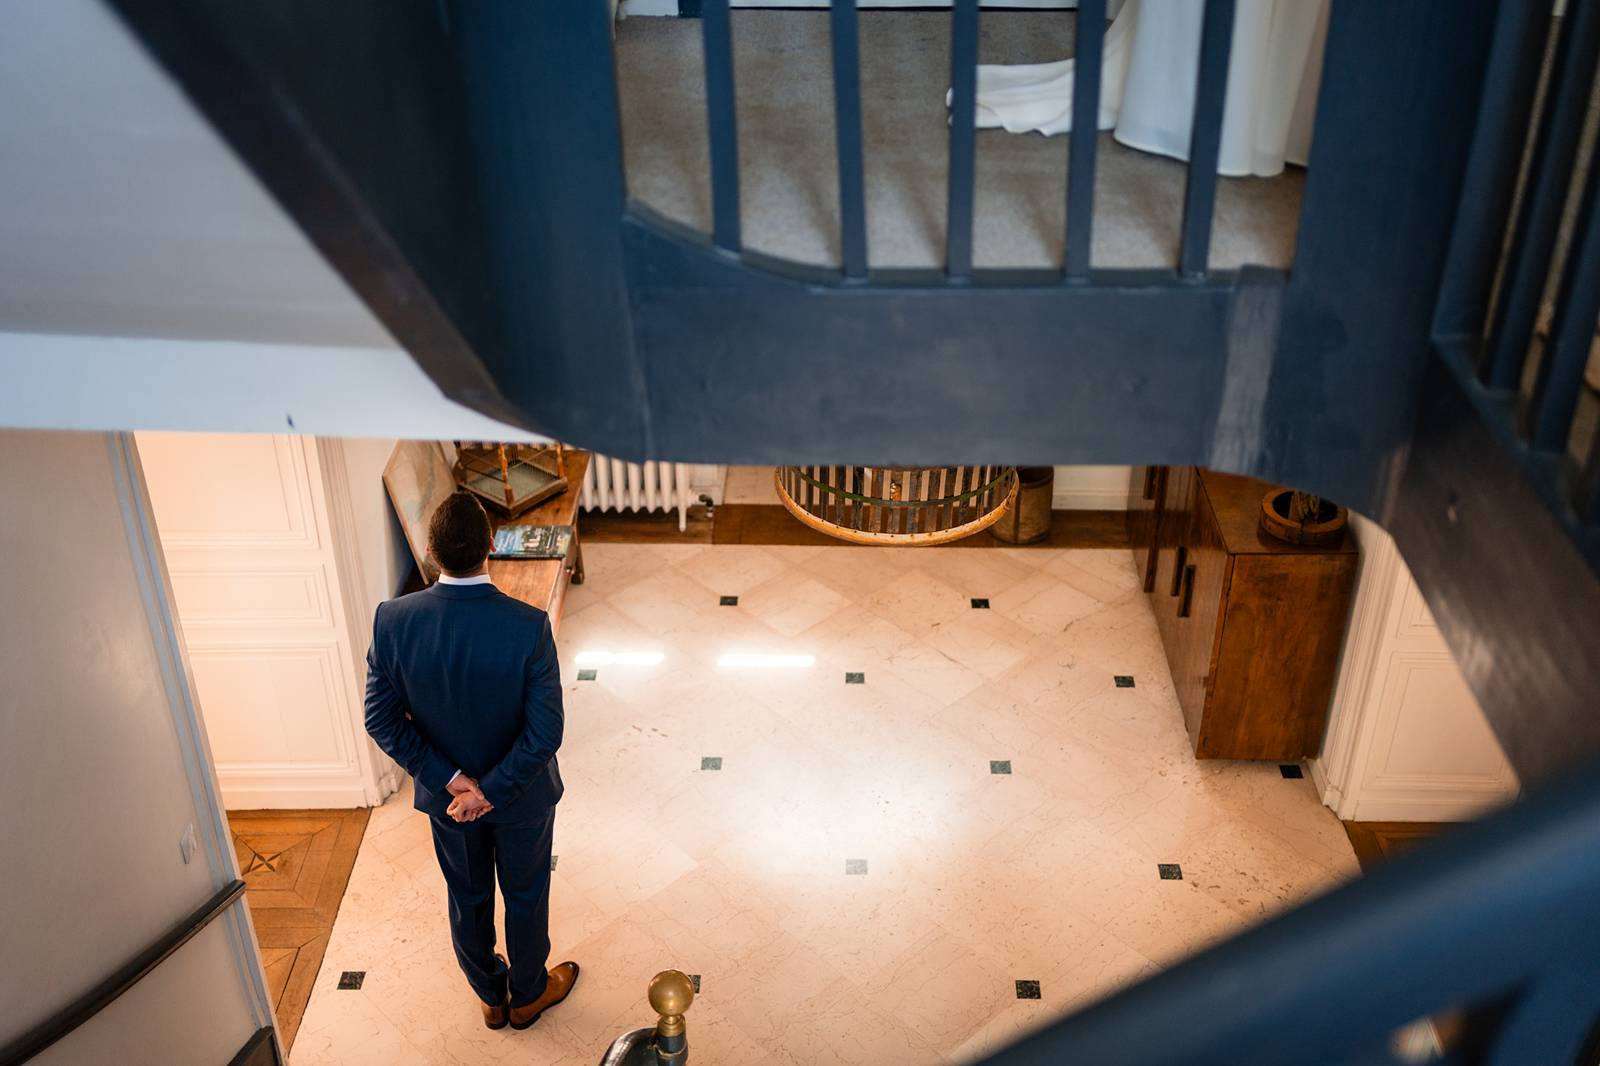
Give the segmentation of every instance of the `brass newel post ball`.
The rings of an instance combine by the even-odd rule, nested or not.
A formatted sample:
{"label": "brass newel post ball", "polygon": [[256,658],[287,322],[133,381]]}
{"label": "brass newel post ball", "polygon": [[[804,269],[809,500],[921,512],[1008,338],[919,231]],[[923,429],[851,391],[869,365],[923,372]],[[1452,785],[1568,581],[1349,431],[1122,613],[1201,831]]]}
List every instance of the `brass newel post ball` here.
{"label": "brass newel post ball", "polygon": [[675,1036],[683,1033],[685,1024],[683,1016],[693,1001],[694,995],[693,984],[685,974],[676,970],[668,970],[657,974],[649,985],[648,999],[651,1006],[660,1016],[657,1031],[660,1036]]}

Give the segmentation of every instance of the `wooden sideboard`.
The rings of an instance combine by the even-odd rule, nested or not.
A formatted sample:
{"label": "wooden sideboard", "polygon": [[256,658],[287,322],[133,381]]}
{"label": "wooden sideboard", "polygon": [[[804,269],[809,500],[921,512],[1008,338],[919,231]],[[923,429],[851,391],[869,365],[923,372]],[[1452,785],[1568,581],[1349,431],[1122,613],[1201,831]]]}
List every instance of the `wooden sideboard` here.
{"label": "wooden sideboard", "polygon": [[[568,482],[568,489],[513,519],[518,523],[558,525],[571,525],[574,539],[565,560],[490,559],[487,573],[502,592],[545,610],[549,616],[553,632],[559,630],[564,600],[569,583],[583,584],[584,575],[577,519],[578,505],[590,457],[588,452],[567,450],[564,460],[564,474]],[[495,518],[496,525],[508,520]]]}
{"label": "wooden sideboard", "polygon": [[1259,531],[1260,505],[1269,483],[1190,467],[1135,467],[1130,478],[1128,520],[1130,540],[1158,626],[1196,758],[1296,761],[1319,752],[1355,581],[1358,553],[1351,534],[1332,546],[1301,547],[1279,541]]}

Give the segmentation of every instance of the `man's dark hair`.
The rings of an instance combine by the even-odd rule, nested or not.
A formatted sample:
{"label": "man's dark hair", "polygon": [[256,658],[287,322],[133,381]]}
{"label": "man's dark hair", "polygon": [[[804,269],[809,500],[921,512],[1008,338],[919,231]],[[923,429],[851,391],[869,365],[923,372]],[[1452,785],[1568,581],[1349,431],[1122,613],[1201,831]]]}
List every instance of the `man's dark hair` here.
{"label": "man's dark hair", "polygon": [[485,561],[492,547],[491,525],[483,506],[475,496],[465,491],[457,491],[440,504],[431,517],[428,529],[429,552],[444,571],[451,574],[460,574],[474,570]]}

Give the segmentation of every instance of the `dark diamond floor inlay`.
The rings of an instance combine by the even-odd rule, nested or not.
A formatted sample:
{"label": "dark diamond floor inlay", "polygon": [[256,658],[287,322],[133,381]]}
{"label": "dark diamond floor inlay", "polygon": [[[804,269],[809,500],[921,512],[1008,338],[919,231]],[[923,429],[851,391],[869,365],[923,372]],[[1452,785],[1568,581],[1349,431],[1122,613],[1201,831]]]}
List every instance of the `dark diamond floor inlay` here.
{"label": "dark diamond floor inlay", "polygon": [[703,757],[701,761],[701,770],[708,771],[720,771],[722,768],[722,757]]}
{"label": "dark diamond floor inlay", "polygon": [[1130,688],[1135,687],[1135,681],[1133,677],[1128,675],[1115,675],[1115,685],[1119,688]]}
{"label": "dark diamond floor inlay", "polygon": [[1040,1000],[1042,995],[1040,982],[1036,980],[1015,980],[1016,996],[1019,1000]]}
{"label": "dark diamond floor inlay", "polygon": [[550,863],[550,869],[552,872],[556,870],[559,858],[559,855],[552,855]]}
{"label": "dark diamond floor inlay", "polygon": [[1163,880],[1182,880],[1183,877],[1180,864],[1175,863],[1158,863],[1159,878]]}
{"label": "dark diamond floor inlay", "polygon": [[1280,764],[1279,768],[1282,777],[1286,779],[1303,779],[1303,768],[1297,764]]}
{"label": "dark diamond floor inlay", "polygon": [[845,672],[845,684],[864,684],[864,672]]}
{"label": "dark diamond floor inlay", "polygon": [[577,681],[593,681],[597,679],[597,669],[580,669],[577,674]]}
{"label": "dark diamond floor inlay", "polygon": [[970,599],[971,608],[976,609],[990,609],[990,602],[988,598],[975,598]]}
{"label": "dark diamond floor inlay", "polygon": [[359,990],[362,986],[366,971],[343,971],[340,976],[337,987],[341,990]]}
{"label": "dark diamond floor inlay", "polygon": [[1012,772],[1012,765],[1010,760],[990,760],[989,766],[991,774],[1002,775],[1010,775]]}
{"label": "dark diamond floor inlay", "polygon": [[689,979],[694,990],[697,995],[701,992],[701,975],[697,974],[686,975]]}
{"label": "dark diamond floor inlay", "polygon": [[719,606],[737,606],[739,602],[739,597],[735,595],[723,595],[719,597]]}
{"label": "dark diamond floor inlay", "polygon": [[866,875],[868,871],[868,861],[865,859],[847,859],[845,862],[845,871],[846,875]]}

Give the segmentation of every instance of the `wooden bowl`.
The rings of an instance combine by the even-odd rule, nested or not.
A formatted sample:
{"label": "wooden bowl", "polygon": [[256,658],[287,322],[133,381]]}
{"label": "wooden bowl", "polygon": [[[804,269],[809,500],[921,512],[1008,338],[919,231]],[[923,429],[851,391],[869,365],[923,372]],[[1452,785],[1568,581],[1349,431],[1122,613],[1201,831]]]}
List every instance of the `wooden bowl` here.
{"label": "wooden bowl", "polygon": [[1336,543],[1343,537],[1348,521],[1348,510],[1325,499],[1321,500],[1318,515],[1303,522],[1290,518],[1290,506],[1293,490],[1286,488],[1275,488],[1263,496],[1260,528],[1267,534],[1288,543],[1306,546],[1323,546]]}

